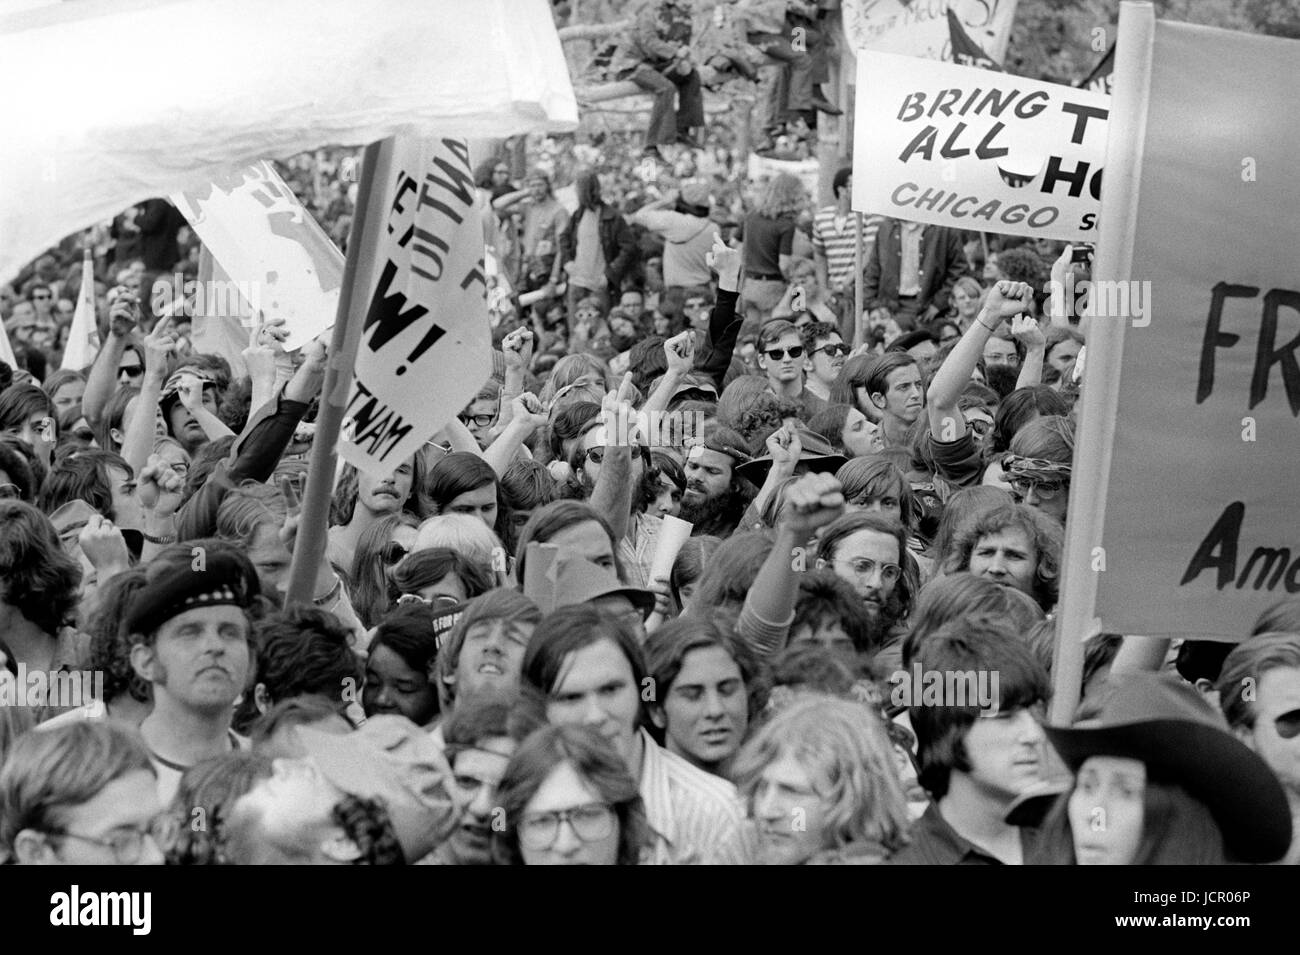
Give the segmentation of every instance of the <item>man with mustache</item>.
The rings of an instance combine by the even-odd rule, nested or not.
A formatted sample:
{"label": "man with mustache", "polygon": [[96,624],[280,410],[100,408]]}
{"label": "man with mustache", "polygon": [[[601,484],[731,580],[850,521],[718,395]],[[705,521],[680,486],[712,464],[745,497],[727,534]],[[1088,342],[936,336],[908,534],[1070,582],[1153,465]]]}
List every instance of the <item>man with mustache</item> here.
{"label": "man with mustache", "polygon": [[169,804],[186,769],[205,759],[247,747],[247,741],[231,730],[234,702],[245,688],[250,668],[250,626],[247,612],[261,593],[257,575],[249,559],[237,549],[214,540],[199,540],[191,544],[177,545],[158,555],[148,567],[148,581],[131,602],[124,625],[132,640],[131,663],[136,673],[151,684],[154,708],[141,724],[141,733],[158,776],[159,797],[163,805]]}
{"label": "man with mustache", "polygon": [[735,467],[750,460],[741,436],[730,429],[719,425],[707,425],[699,442],[688,449],[684,468],[687,484],[683,494],[679,517],[694,524],[693,535],[729,536],[737,528],[753,495],[752,486],[735,472]]}

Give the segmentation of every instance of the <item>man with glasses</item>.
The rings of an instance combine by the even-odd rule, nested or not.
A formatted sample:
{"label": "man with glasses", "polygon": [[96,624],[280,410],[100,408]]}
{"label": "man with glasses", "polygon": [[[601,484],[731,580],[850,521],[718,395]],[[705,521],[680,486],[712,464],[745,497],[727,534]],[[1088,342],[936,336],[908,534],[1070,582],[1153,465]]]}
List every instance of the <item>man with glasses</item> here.
{"label": "man with glasses", "polygon": [[177,821],[164,812],[157,791],[156,777],[148,752],[135,731],[113,721],[81,720],[55,728],[29,732],[16,742],[0,773],[0,855],[7,853],[16,864],[114,865],[161,864],[176,838]]}
{"label": "man with glasses", "polygon": [[809,358],[808,367],[809,373],[804,384],[806,391],[829,403],[830,391],[845,363],[849,349],[833,324],[813,321],[802,330],[803,342]]}
{"label": "man with glasses", "polygon": [[1281,864],[1300,865],[1300,634],[1265,633],[1252,636],[1236,646],[1225,659],[1218,683],[1219,702],[1230,727],[1241,741],[1265,760],[1281,782],[1289,802],[1293,822],[1291,847]]}
{"label": "man with glasses", "polygon": [[51,319],[53,310],[53,293],[49,286],[42,283],[38,283],[31,286],[28,290],[28,298],[33,305],[38,317],[42,319]]}
{"label": "man with glasses", "polygon": [[805,389],[804,374],[807,359],[803,338],[793,324],[784,320],[775,320],[761,328],[758,344],[758,364],[768,380],[768,390],[780,398],[790,399],[803,406],[802,420],[807,421],[828,407],[828,402]]}
{"label": "man with glasses", "polygon": [[501,397],[501,391],[494,378],[490,380],[457,417],[472,434],[481,449],[486,449],[494,437],[494,430],[499,418]]}
{"label": "man with glasses", "polygon": [[139,387],[141,383],[145,368],[142,355],[137,347],[133,345],[128,345],[122,354],[118,364],[117,378],[119,385]]}

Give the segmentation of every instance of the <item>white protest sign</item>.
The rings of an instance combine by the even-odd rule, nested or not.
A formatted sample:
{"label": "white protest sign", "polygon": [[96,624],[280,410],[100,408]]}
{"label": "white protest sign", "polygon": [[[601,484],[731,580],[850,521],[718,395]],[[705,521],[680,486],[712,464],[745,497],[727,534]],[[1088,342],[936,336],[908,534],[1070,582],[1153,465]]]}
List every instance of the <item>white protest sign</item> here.
{"label": "white protest sign", "polygon": [[819,195],[820,162],[814,158],[799,160],[782,160],[751,153],[748,158],[747,177],[751,182],[760,183],[783,173],[792,175],[799,179],[810,197],[815,201]]}
{"label": "white protest sign", "polygon": [[1004,61],[1018,0],[843,0],[841,7],[845,35],[851,50],[872,49],[942,60],[950,44],[950,32],[947,17],[949,9],[953,11],[970,37],[991,57],[999,62]]}
{"label": "white protest sign", "polygon": [[386,219],[369,284],[368,306],[355,364],[355,376],[338,447],[341,458],[374,475],[390,474],[460,411],[492,373],[491,338],[486,297],[485,252],[480,203],[476,195],[467,144],[463,140],[398,137],[381,147],[392,150],[390,182],[375,185],[386,189]]}
{"label": "white protest sign", "polygon": [[853,187],[854,210],[947,227],[1074,241],[1096,241],[1110,99],[1102,94],[976,68],[870,51],[859,52]]}
{"label": "white protest sign", "polygon": [[[331,327],[337,308],[344,261],[342,254],[271,166],[264,161],[234,170],[205,188],[176,194],[171,197],[205,246],[230,277],[230,282],[185,283],[185,306],[212,318],[238,317],[251,326],[260,310],[265,318],[282,317],[290,334],[285,347],[293,351]],[[178,276],[171,293],[179,297],[183,280]]]}

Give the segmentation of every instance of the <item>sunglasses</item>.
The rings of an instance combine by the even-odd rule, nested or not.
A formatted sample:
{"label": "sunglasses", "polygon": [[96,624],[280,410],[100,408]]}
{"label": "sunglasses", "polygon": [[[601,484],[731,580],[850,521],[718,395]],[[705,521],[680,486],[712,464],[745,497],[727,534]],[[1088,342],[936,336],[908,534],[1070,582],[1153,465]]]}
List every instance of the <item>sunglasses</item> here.
{"label": "sunglasses", "polygon": [[788,353],[790,358],[798,358],[803,356],[804,352],[803,346],[794,346],[787,349],[773,348],[764,350],[764,354],[771,360],[776,361],[780,361],[784,359]]}
{"label": "sunglasses", "polygon": [[819,352],[825,353],[828,357],[835,357],[847,355],[850,349],[845,343],[832,343],[813,350],[812,354],[816,354]]}
{"label": "sunglasses", "polygon": [[119,369],[119,375],[124,373],[129,377],[135,378],[141,376],[144,370],[143,366],[139,365],[134,365],[132,366],[121,366]]}
{"label": "sunglasses", "polygon": [[488,427],[496,420],[496,416],[491,414],[480,414],[476,415],[458,415],[458,419],[467,426],[471,424],[480,428]]}
{"label": "sunglasses", "polygon": [[381,550],[381,555],[384,563],[391,566],[397,563],[405,557],[409,553],[409,549],[396,542],[390,542]]}
{"label": "sunglasses", "polygon": [[1300,708],[1283,714],[1275,718],[1274,724],[1278,736],[1284,739],[1293,739],[1300,735]]}
{"label": "sunglasses", "polygon": [[49,294],[38,294],[40,293],[31,295],[33,300],[48,300],[53,297]]}
{"label": "sunglasses", "polygon": [[85,428],[72,430],[72,436],[78,440],[88,442],[95,440],[95,435],[93,431],[87,428]]}
{"label": "sunglasses", "polygon": [[1008,482],[1016,496],[1023,499],[1032,489],[1039,500],[1046,501],[1053,500],[1066,488],[1062,482],[1046,482],[1023,478],[1013,478]]}

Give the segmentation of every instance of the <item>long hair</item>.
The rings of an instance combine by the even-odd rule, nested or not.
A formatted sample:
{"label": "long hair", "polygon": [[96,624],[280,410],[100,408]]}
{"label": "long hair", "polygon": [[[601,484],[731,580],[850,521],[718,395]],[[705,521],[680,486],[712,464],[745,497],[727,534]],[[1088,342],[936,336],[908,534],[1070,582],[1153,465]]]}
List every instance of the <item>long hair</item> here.
{"label": "long hair", "polygon": [[788,173],[780,173],[769,180],[764,189],[757,207],[758,214],[770,219],[793,218],[803,209],[806,198],[806,190],[798,178]]}
{"label": "long hair", "polygon": [[[596,399],[598,406],[604,391],[610,390],[610,377],[607,365],[599,359],[586,353],[577,353],[564,356],[557,363],[538,397],[544,406],[554,402],[557,391],[570,385],[589,374],[598,376],[604,390]],[[566,399],[572,397],[573,391],[562,397]]]}
{"label": "long hair", "polygon": [[741,608],[752,585],[773,547],[773,538],[770,532],[764,531],[737,532],[720,543],[710,557],[703,575],[699,578],[692,605],[709,608],[729,606],[737,610]]}
{"label": "long hair", "polygon": [[115,575],[99,585],[93,609],[86,616],[86,628],[90,634],[90,669],[104,674],[103,701],[106,705],[125,694],[141,704],[152,700],[152,685],[135,671],[130,659],[133,642],[125,627],[125,619],[135,595],[142,589],[147,581],[145,570],[139,566]]}
{"label": "long hair", "polygon": [[898,545],[901,573],[883,608],[884,615],[892,622],[903,620],[909,615],[915,594],[919,587],[919,572],[907,548],[905,528],[889,517],[871,512],[856,512],[843,515],[826,526],[822,533],[818,549],[818,558],[831,564],[840,545],[851,536],[866,529],[895,539]]}
{"label": "long hair", "polygon": [[177,820],[179,839],[166,858],[169,865],[222,865],[230,863],[226,853],[226,822],[233,804],[263,780],[272,777],[273,767],[271,757],[259,751],[235,751],[224,755],[207,759],[185,770],[169,810]]}
{"label": "long hair", "polygon": [[389,559],[389,546],[393,534],[399,526],[415,528],[418,524],[413,516],[403,511],[385,516],[368,527],[359,538],[351,566],[348,570],[349,596],[358,617],[366,628],[374,627],[390,607],[391,599],[388,572],[393,563]]}
{"label": "long hair", "polygon": [[611,550],[614,555],[615,571],[619,580],[626,582],[623,568],[617,553],[618,545],[607,520],[589,505],[578,501],[560,500],[537,509],[519,533],[515,569],[517,579],[522,582],[525,578],[526,554],[528,544],[532,542],[545,543],[564,530],[589,521],[599,525],[610,539]]}
{"label": "long hair", "polygon": [[1059,392],[1045,385],[1038,385],[1015,390],[1005,397],[998,406],[992,433],[991,448],[995,454],[1007,451],[1015,435],[1030,421],[1040,416],[1069,415],[1069,405]]}
{"label": "long hair", "polygon": [[1020,504],[1006,504],[980,516],[955,539],[949,561],[944,568],[946,572],[969,571],[972,553],[982,538],[1011,529],[1021,529],[1035,553],[1035,566],[1032,595],[1046,613],[1057,602],[1063,539],[1063,529],[1058,523],[1035,508]]}
{"label": "long hair", "polygon": [[542,619],[541,611],[535,603],[518,591],[508,588],[496,588],[470,601],[437,655],[437,687],[440,708],[445,714],[453,709],[457,694],[456,677],[460,654],[469,631],[480,624],[490,624],[501,621],[512,627],[527,631],[530,636]]}
{"label": "long hair", "polygon": [[858,399],[857,389],[866,388],[876,356],[868,355],[858,355],[847,358],[829,392],[829,399],[832,404],[842,404],[857,408],[872,420],[879,420],[880,412],[868,400],[865,407]]}
{"label": "long hair", "polygon": [[405,594],[413,594],[444,579],[449,575],[454,575],[460,582],[465,591],[467,599],[472,599],[492,589],[494,581],[488,568],[477,562],[469,559],[459,551],[444,547],[431,547],[410,553],[387,573],[389,603]]}
{"label": "long hair", "polygon": [[[1207,807],[1180,786],[1148,777],[1143,795],[1143,832],[1131,865],[1222,865],[1228,862],[1221,830]],[[1069,813],[1069,802],[1074,786],[1070,791],[1059,796],[1048,813],[1041,828],[1036,853],[1025,861],[1031,864],[1077,865]]]}
{"label": "long hair", "polygon": [[1004,505],[1015,503],[1013,495],[1006,490],[989,485],[980,485],[961,489],[947,499],[931,551],[940,567],[947,565],[952,557],[955,542],[958,537],[969,532],[969,528],[984,514]]}
{"label": "long hair", "polygon": [[0,582],[4,583],[3,602],[16,610],[47,635],[55,636],[63,624],[76,609],[82,575],[81,565],[65,553],[54,526],[42,512],[30,504],[15,499],[0,499]]}
{"label": "long hair", "polygon": [[[723,608],[694,614],[688,614],[666,623],[647,638],[644,648],[647,667],[655,689],[655,699],[651,705],[653,711],[664,713],[663,704],[681,672],[688,654],[696,650],[716,647],[724,651],[735,663],[740,673],[746,696],[749,725],[755,725],[767,702],[769,690],[765,667],[760,659],[735,633],[735,614]],[[654,725],[646,727],[660,744],[664,744],[666,729]]]}
{"label": "long hair", "polygon": [[926,638],[951,621],[972,613],[989,613],[1004,618],[1019,635],[1027,635],[1044,617],[1041,608],[1012,589],[966,572],[958,572],[933,579],[922,587],[909,623],[909,631],[901,647],[904,667],[909,668],[917,648]]}
{"label": "long hair", "polygon": [[828,696],[810,695],[779,711],[742,747],[734,762],[733,775],[743,799],[750,803],[755,796],[763,769],[789,752],[814,778],[825,777],[830,791],[820,794],[826,816],[830,843],[824,849],[842,849],[861,844],[877,845],[884,856],[907,844],[910,823],[903,789],[897,771],[893,750],[880,717],[863,704]]}
{"label": "long hair", "polygon": [[898,500],[901,520],[906,529],[914,530],[919,517],[919,506],[906,475],[887,459],[871,456],[852,458],[836,472],[836,479],[842,484],[842,492],[848,506],[866,507],[870,500],[893,496]]}
{"label": "long hair", "polygon": [[593,730],[582,726],[544,726],[527,737],[512,756],[497,790],[497,799],[504,812],[504,829],[493,833],[493,856],[498,865],[523,865],[518,836],[518,828],[523,812],[535,794],[558,767],[567,763],[583,781],[615,814],[619,826],[618,865],[637,865],[643,850],[650,845],[650,831],[637,785],[624,762],[610,743]]}
{"label": "long hair", "polygon": [[[331,500],[329,521],[331,525],[346,525],[351,521],[355,508],[359,490],[357,469],[349,463],[343,469]],[[423,499],[423,491],[427,477],[423,454],[417,452],[411,460],[412,466],[412,478],[411,489],[401,509],[413,514],[420,520],[429,515],[429,511]]]}

